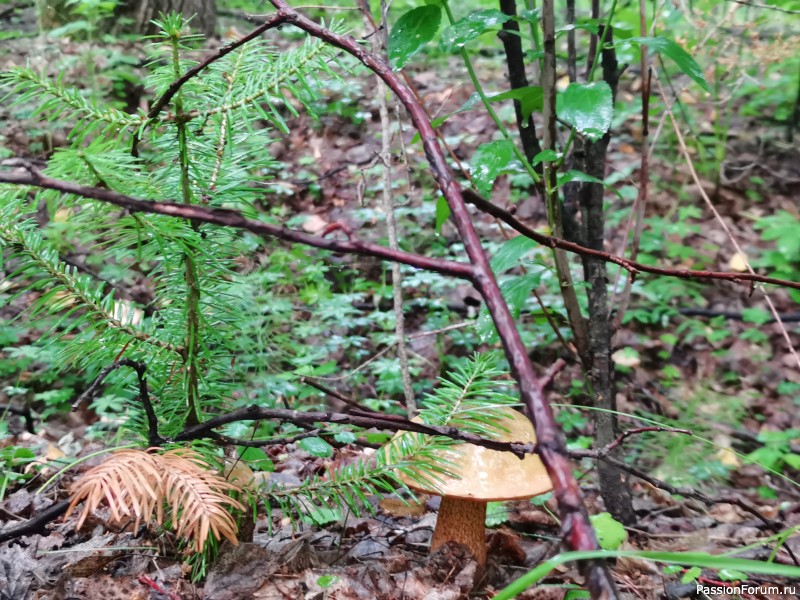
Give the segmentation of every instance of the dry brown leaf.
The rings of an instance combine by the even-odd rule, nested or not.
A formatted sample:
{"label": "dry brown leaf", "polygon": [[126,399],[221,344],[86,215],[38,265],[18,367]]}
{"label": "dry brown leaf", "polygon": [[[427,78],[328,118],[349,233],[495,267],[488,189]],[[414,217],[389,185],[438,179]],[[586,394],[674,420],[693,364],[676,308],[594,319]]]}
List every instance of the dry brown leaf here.
{"label": "dry brown leaf", "polygon": [[735,252],[731,257],[728,263],[729,269],[736,272],[746,272],[748,269],[748,261],[747,256],[740,252]]}

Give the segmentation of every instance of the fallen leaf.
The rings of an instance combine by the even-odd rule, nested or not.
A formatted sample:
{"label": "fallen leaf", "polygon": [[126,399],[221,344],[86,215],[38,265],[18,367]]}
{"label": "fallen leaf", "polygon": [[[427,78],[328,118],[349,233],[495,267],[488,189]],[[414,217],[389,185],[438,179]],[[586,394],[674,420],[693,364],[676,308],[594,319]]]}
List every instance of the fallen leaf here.
{"label": "fallen leaf", "polygon": [[728,266],[731,271],[740,272],[747,272],[748,268],[748,262],[747,258],[745,254],[741,252],[735,252],[731,257],[729,261]]}

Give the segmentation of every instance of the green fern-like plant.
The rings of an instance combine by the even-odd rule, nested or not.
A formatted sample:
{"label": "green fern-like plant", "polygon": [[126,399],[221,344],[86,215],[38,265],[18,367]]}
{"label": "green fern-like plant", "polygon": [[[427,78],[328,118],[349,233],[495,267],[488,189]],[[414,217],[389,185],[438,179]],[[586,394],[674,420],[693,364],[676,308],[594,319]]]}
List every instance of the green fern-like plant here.
{"label": "green fern-like plant", "polygon": [[[428,484],[443,476],[453,476],[442,451],[460,443],[447,437],[408,433],[383,447],[370,458],[332,470],[326,477],[311,478],[298,487],[285,489],[275,485],[265,490],[266,496],[277,504],[288,514],[307,512],[316,506],[336,507],[348,510],[357,516],[371,508],[366,496],[390,492],[398,488],[411,492],[399,477]],[[502,379],[508,375],[497,369],[497,354],[477,354],[439,381],[439,386],[422,401],[418,417],[424,424],[450,426],[487,438],[495,438],[504,431],[498,424],[500,417],[499,408],[511,406],[517,401],[505,392]]]}

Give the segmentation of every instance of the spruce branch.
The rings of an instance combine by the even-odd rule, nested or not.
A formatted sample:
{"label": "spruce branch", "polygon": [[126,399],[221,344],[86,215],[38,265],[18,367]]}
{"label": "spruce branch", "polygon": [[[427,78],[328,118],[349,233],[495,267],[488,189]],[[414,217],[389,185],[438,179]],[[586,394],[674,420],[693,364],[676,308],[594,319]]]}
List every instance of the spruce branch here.
{"label": "spruce branch", "polygon": [[[143,115],[131,114],[108,107],[101,107],[83,96],[80,89],[71,89],[62,85],[63,73],[54,81],[28,67],[13,67],[6,72],[0,75],[0,82],[11,85],[11,93],[16,96],[16,103],[34,102],[37,106],[37,113],[51,113],[54,118],[63,118],[67,116],[72,120],[81,121],[85,124],[84,134],[94,130],[101,124],[106,123],[105,131],[114,131],[119,128],[138,127],[143,123]],[[69,115],[64,114],[71,108]]]}
{"label": "spruce branch", "polygon": [[57,305],[52,305],[47,309],[54,310],[59,307],[72,310],[77,307],[84,308],[94,327],[99,328],[107,326],[120,331],[132,339],[178,354],[182,354],[182,348],[136,328],[118,317],[126,312],[118,308],[119,302],[114,300],[112,294],[101,297],[92,281],[87,276],[79,274],[77,268],[62,261],[55,249],[49,248],[39,234],[31,230],[21,230],[0,222],[0,242],[14,246],[27,256],[38,268],[40,273],[45,272],[54,286],[61,291],[61,296]]}
{"label": "spruce branch", "polygon": [[178,537],[185,538],[196,553],[202,551],[210,535],[218,540],[224,537],[236,545],[237,525],[230,512],[246,510],[241,503],[228,495],[229,492],[244,493],[240,487],[225,480],[222,475],[213,470],[198,452],[185,448],[178,448],[160,454],[139,450],[123,450],[114,453],[107,459],[81,476],[71,487],[72,500],[67,509],[65,518],[69,517],[80,502],[85,502],[75,528],[80,529],[87,517],[104,503],[108,506],[112,521],[121,522],[130,517],[135,518],[135,529],[139,524],[155,521],[160,525],[165,522],[165,514],[170,515],[172,528]]}

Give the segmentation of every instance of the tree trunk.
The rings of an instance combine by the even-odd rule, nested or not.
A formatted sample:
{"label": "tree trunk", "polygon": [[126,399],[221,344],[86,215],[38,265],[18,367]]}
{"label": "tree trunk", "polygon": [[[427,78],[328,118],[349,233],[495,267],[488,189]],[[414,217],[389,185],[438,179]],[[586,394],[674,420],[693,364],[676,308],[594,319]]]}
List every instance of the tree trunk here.
{"label": "tree trunk", "polygon": [[[584,279],[589,285],[588,289],[590,376],[593,406],[599,410],[594,413],[595,443],[598,448],[604,448],[613,442],[618,435],[613,367],[610,356],[612,332],[608,307],[606,265],[604,260],[591,256],[582,256]],[[567,184],[564,191],[565,231],[569,239],[596,250],[604,251],[604,186],[597,183]],[[626,478],[620,470],[599,460],[597,464],[601,493],[607,509],[616,519],[627,525],[633,525],[636,519]],[[607,149],[611,137],[608,133],[595,142],[576,138],[571,166],[598,179],[604,179]],[[615,98],[620,72],[613,46],[601,52],[603,77]],[[605,40],[608,45],[612,42],[613,31],[608,29]],[[612,452],[614,458],[619,458],[619,448]],[[579,208],[581,221],[574,218]],[[597,35],[603,37],[602,27]]]}

